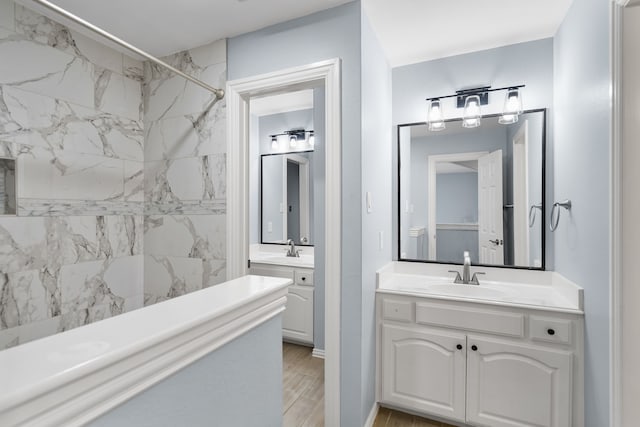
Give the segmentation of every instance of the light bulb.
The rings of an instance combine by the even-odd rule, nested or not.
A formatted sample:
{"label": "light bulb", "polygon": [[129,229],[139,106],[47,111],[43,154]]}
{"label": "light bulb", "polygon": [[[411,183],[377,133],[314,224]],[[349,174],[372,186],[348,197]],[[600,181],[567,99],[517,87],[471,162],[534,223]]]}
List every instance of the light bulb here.
{"label": "light bulb", "polygon": [[429,131],[439,131],[445,129],[446,126],[444,121],[443,116],[440,99],[434,99],[429,101],[428,109],[427,114],[427,122],[429,126]]}
{"label": "light bulb", "polygon": [[466,128],[472,128],[480,126],[481,118],[480,99],[478,95],[472,95],[467,97],[465,101],[465,105],[463,113],[463,121],[462,126]]}
{"label": "light bulb", "polygon": [[518,88],[510,88],[507,92],[505,99],[503,110],[503,114],[499,117],[498,122],[501,124],[510,124],[518,122],[518,117],[522,112],[522,99]]}
{"label": "light bulb", "polygon": [[273,150],[277,150],[278,148],[278,140],[276,136],[272,136],[271,143],[271,147]]}
{"label": "light bulb", "polygon": [[291,135],[290,138],[289,143],[290,147],[295,148],[297,145],[297,137],[295,135]]}
{"label": "light bulb", "polygon": [[308,140],[309,145],[312,147],[315,145],[315,137],[313,133],[311,133]]}

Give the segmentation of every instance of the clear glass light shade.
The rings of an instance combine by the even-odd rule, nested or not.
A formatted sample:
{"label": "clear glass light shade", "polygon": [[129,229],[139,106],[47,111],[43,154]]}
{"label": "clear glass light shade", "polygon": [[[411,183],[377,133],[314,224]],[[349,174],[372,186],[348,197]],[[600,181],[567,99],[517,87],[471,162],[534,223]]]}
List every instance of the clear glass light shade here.
{"label": "clear glass light shade", "polygon": [[275,136],[274,135],[271,139],[271,147],[273,150],[277,150],[279,148],[278,141],[277,137]]}
{"label": "clear glass light shade", "polygon": [[471,95],[466,98],[465,103],[463,114],[463,119],[462,126],[466,128],[474,128],[480,126],[481,116],[480,99],[478,95]]}
{"label": "clear glass light shade", "polygon": [[297,137],[295,135],[291,135],[289,141],[289,143],[290,147],[295,148],[297,145]]}
{"label": "clear glass light shade", "polygon": [[308,143],[312,148],[315,144],[315,137],[313,133],[311,133],[308,139]]}
{"label": "clear glass light shade", "polygon": [[427,116],[427,121],[430,131],[439,131],[445,129],[445,124],[441,105],[441,101],[439,99],[429,100]]}
{"label": "clear glass light shade", "polygon": [[512,88],[507,91],[505,99],[503,113],[498,120],[500,124],[510,124],[518,122],[518,117],[522,112],[522,99],[518,88]]}

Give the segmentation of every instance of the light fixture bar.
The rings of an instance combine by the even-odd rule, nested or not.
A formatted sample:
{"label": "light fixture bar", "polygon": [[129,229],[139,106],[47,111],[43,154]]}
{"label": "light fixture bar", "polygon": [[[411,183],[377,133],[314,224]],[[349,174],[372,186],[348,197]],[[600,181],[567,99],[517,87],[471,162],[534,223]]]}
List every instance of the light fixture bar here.
{"label": "light fixture bar", "polygon": [[485,93],[506,90],[513,89],[517,89],[525,87],[524,83],[523,85],[514,85],[505,87],[497,88],[491,88],[490,86],[459,90],[454,94],[450,95],[435,97],[426,98],[426,102],[427,101],[450,98],[463,96],[464,97],[472,95],[478,95],[481,93]]}
{"label": "light fixture bar", "polygon": [[75,15],[60,7],[45,0],[32,0],[36,3],[62,16],[101,36],[122,47],[133,52],[162,67],[215,94],[217,99],[222,99],[225,93],[223,89],[215,88],[194,77],[183,72],[150,54],[132,45],[104,30]]}

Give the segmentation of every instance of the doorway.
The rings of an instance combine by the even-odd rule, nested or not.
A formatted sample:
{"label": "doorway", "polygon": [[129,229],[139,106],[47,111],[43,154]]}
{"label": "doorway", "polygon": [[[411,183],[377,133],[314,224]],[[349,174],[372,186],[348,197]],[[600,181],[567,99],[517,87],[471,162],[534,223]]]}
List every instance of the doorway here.
{"label": "doorway", "polygon": [[227,280],[247,275],[249,254],[249,104],[251,97],[268,95],[322,86],[325,93],[325,124],[324,128],[325,146],[325,246],[324,250],[325,290],[325,421],[326,425],[340,425],[340,301],[341,279],[341,215],[335,213],[341,212],[341,120],[340,59],[334,59],[321,62],[227,82],[228,133],[227,137]]}

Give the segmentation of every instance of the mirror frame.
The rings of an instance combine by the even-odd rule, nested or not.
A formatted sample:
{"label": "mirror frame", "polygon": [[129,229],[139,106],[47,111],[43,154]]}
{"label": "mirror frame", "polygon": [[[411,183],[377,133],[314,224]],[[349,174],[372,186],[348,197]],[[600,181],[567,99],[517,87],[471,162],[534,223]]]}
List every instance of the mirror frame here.
{"label": "mirror frame", "polygon": [[[264,183],[262,178],[263,176],[263,159],[266,157],[291,154],[311,153],[315,153],[315,150],[301,150],[297,151],[290,151],[271,153],[260,154],[260,168],[259,172],[260,182],[260,196],[259,201],[260,223],[260,245],[275,245],[286,246],[288,243],[265,242],[263,236],[263,225],[262,227],[263,219],[263,191]],[[295,246],[304,247],[314,247],[314,243],[310,244],[295,243]],[[310,185],[313,185],[313,177],[310,177]],[[311,229],[313,228],[313,224],[310,224]],[[315,207],[315,200],[314,205]]]}
{"label": "mirror frame", "polygon": [[[547,108],[524,110],[522,114],[543,112],[542,125],[543,123],[542,146],[542,167],[541,171],[542,175],[542,194],[541,201],[542,205],[541,250],[541,267],[536,267],[511,265],[473,264],[473,266],[496,268],[505,268],[525,270],[546,271],[546,207],[547,169],[546,160],[548,131],[547,124]],[[403,259],[401,256],[401,220],[402,214],[400,193],[401,187],[400,179],[401,173],[400,138],[401,128],[413,126],[419,126],[423,125],[428,126],[427,122],[416,122],[412,123],[397,124],[396,140],[397,171],[396,176],[397,208],[396,212],[397,220],[395,231],[397,234],[397,247],[396,260],[404,262],[426,263],[454,265],[463,265],[463,262],[438,261],[429,260]],[[500,117],[502,113],[482,115],[482,120]],[[462,118],[456,118],[446,119],[444,123],[449,123],[462,122]]]}

